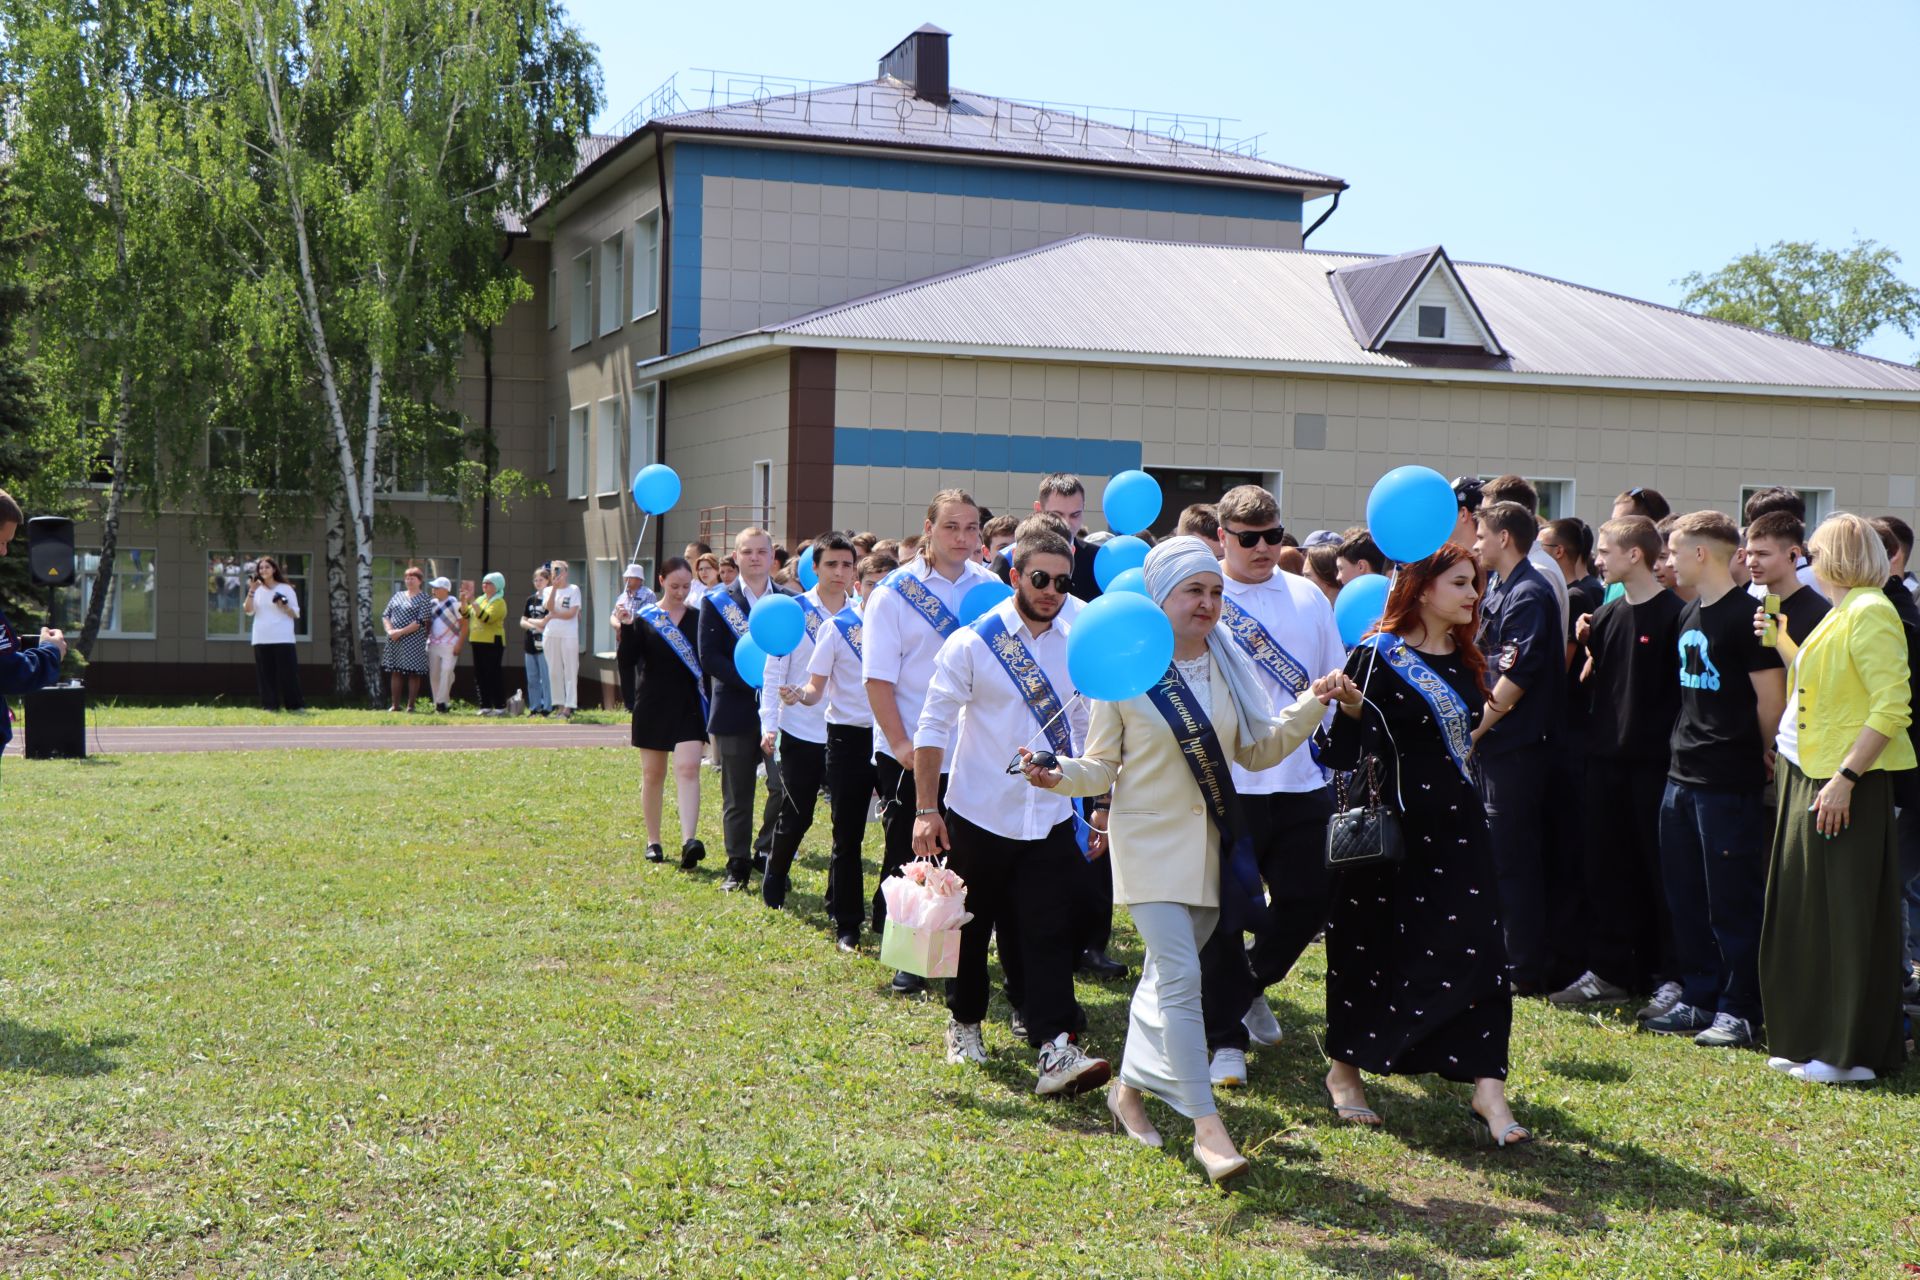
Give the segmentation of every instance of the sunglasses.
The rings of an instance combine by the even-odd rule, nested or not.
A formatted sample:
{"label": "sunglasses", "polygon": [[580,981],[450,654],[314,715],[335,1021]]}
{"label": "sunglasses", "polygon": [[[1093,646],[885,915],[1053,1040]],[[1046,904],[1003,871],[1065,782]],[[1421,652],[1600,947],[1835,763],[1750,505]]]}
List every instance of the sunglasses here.
{"label": "sunglasses", "polygon": [[1052,589],[1064,593],[1069,592],[1072,585],[1073,576],[1071,572],[1051,575],[1037,569],[1029,572],[1025,577],[1033,588],[1040,591]]}
{"label": "sunglasses", "polygon": [[1266,530],[1222,530],[1222,535],[1237,539],[1241,548],[1250,549],[1262,542],[1269,546],[1279,546],[1285,537],[1285,531],[1281,526]]}

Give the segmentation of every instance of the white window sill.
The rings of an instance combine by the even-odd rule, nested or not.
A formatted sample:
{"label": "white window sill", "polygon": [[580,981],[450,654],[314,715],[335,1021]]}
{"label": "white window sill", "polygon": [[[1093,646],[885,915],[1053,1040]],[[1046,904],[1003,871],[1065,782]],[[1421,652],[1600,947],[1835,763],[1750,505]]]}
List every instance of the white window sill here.
{"label": "white window sill", "polygon": [[643,320],[656,316],[660,310],[657,305],[647,310],[637,314],[632,317],[631,323],[637,323]]}
{"label": "white window sill", "polygon": [[[209,635],[204,638],[211,643],[230,643],[251,644],[251,635]],[[310,635],[296,635],[295,644],[303,644],[310,643],[312,639]]]}

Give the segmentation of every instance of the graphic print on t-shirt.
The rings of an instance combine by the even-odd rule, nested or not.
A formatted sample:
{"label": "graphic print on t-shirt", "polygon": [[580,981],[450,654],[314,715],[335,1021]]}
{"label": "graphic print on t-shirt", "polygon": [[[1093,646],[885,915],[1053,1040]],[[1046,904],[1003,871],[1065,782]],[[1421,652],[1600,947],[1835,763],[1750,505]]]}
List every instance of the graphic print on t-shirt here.
{"label": "graphic print on t-shirt", "polygon": [[1721,674],[1709,655],[1708,637],[1699,629],[1689,629],[1680,636],[1679,647],[1681,663],[1680,682],[1683,687],[1718,692],[1721,687]]}

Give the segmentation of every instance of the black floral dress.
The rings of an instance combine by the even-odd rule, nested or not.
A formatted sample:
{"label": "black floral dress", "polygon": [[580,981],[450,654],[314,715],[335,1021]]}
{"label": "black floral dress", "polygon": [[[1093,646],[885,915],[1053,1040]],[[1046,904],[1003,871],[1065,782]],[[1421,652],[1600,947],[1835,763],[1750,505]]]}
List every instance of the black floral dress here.
{"label": "black floral dress", "polygon": [[[1336,873],[1327,926],[1327,1053],[1336,1059],[1378,1074],[1433,1073],[1458,1082],[1507,1075],[1512,1005],[1486,815],[1478,791],[1456,768],[1428,703],[1402,676],[1364,647],[1356,649],[1345,668],[1382,715],[1367,707],[1361,720],[1335,715],[1328,765],[1350,768],[1365,754],[1376,755],[1388,804],[1395,803],[1393,751],[1379,724],[1383,714],[1404,769],[1399,792],[1407,857],[1400,866]],[[1458,654],[1419,654],[1465,700],[1477,725],[1483,698]]]}

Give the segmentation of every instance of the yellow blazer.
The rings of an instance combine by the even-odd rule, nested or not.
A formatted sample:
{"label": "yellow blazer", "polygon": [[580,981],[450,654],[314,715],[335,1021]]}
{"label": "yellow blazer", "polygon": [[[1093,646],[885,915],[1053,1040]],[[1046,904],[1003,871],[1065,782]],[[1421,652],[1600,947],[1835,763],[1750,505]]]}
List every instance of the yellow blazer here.
{"label": "yellow blazer", "polygon": [[1826,780],[1837,773],[1863,726],[1886,735],[1890,740],[1872,768],[1896,771],[1915,768],[1916,754],[1907,732],[1910,720],[1909,677],[1905,628],[1881,587],[1859,587],[1848,591],[1801,646],[1788,679],[1798,700],[1797,749],[1802,772],[1810,778]]}
{"label": "yellow blazer", "polygon": [[[1108,824],[1115,902],[1123,904],[1162,901],[1201,907],[1219,906],[1219,837],[1198,786],[1173,732],[1149,697],[1142,695],[1124,702],[1094,702],[1084,756],[1060,759],[1061,794],[1084,797],[1113,792]],[[1226,754],[1253,771],[1271,767],[1306,742],[1323,721],[1325,708],[1311,693],[1305,693],[1276,718],[1277,731],[1260,743],[1241,743],[1232,698],[1217,665],[1210,660],[1211,722]]]}

